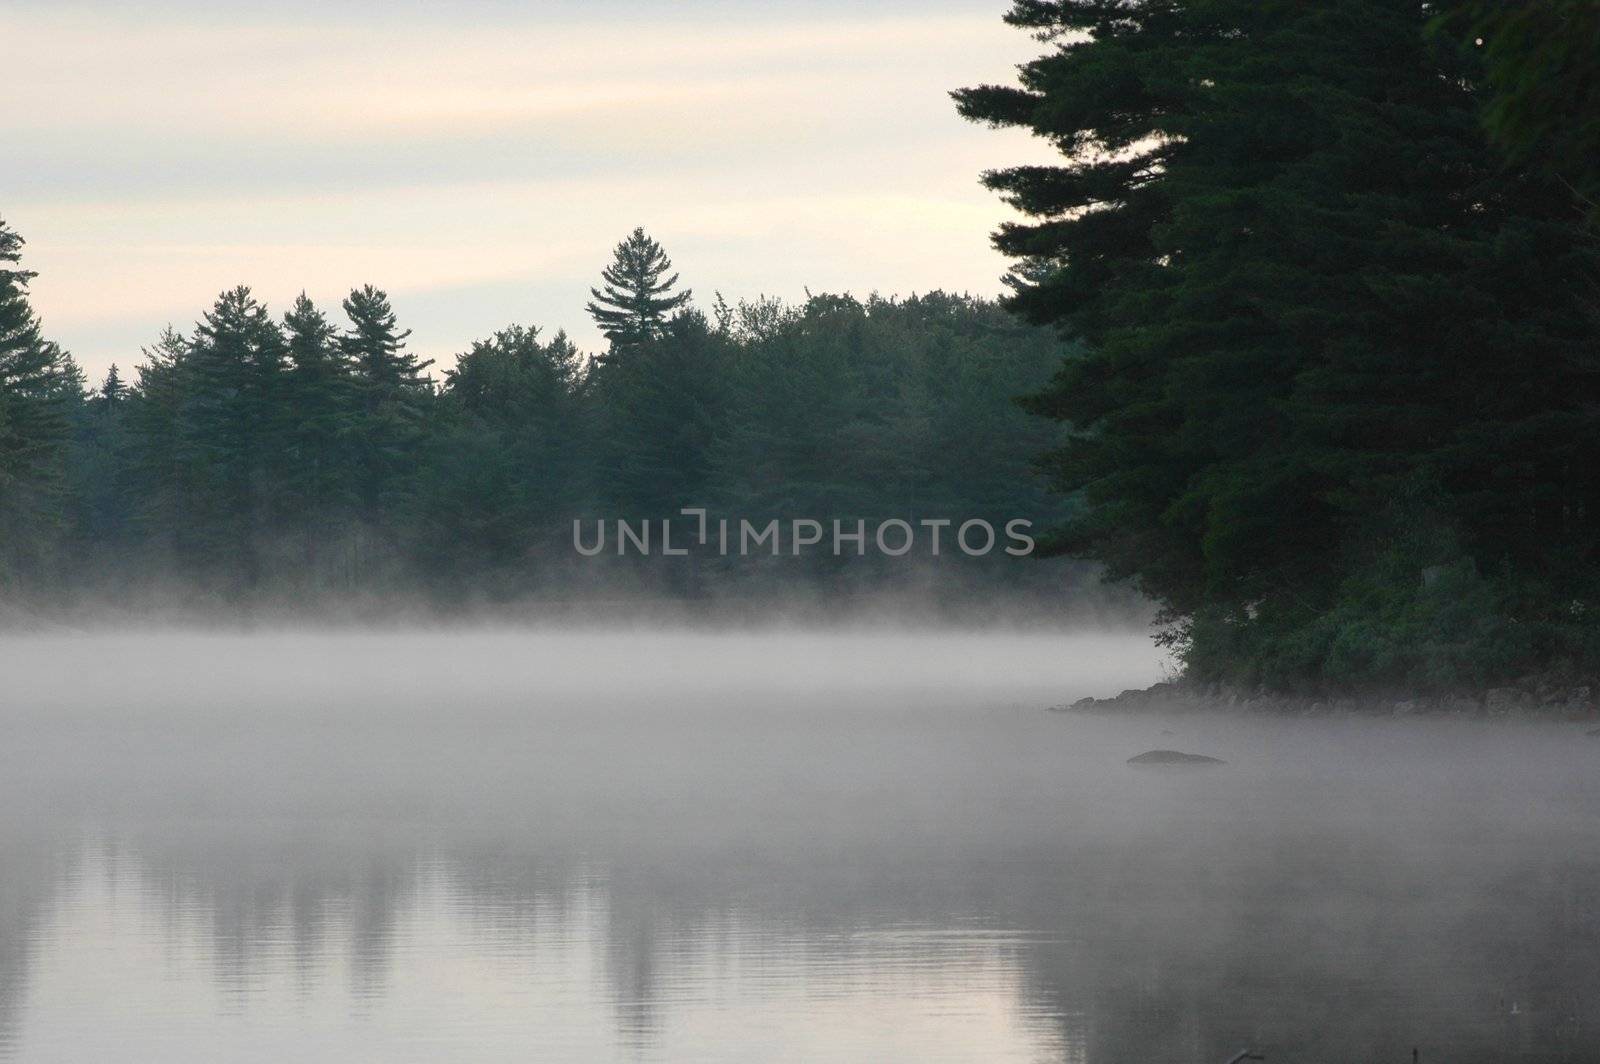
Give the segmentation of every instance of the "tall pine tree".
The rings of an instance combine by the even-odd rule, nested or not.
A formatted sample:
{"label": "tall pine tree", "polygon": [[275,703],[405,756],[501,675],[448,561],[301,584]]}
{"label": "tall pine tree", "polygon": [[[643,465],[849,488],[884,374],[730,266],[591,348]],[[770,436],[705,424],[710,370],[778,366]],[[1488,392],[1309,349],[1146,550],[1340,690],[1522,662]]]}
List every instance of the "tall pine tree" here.
{"label": "tall pine tree", "polygon": [[314,573],[319,566],[319,548],[338,536],[341,525],[354,514],[360,426],[357,399],[357,382],[352,363],[336,329],[303,292],[284,316],[283,326],[290,366],[286,387],[288,408],[287,444],[292,461],[286,487],[303,542],[305,563]]}
{"label": "tall pine tree", "polygon": [[433,361],[422,361],[405,347],[410,330],[401,331],[386,293],[370,285],[352,291],[342,305],[351,325],[338,342],[354,373],[357,414],[354,426],[357,496],[363,518],[376,527],[388,516],[405,512],[410,506],[415,472],[424,444],[434,384],[423,372]]}
{"label": "tall pine tree", "polygon": [[671,262],[659,243],[646,235],[642,228],[637,228],[616,246],[612,263],[602,271],[603,288],[591,290],[592,301],[585,308],[610,342],[613,351],[643,343],[661,335],[670,316],[689,302],[692,291],[673,292],[679,280]]}
{"label": "tall pine tree", "polygon": [[28,297],[28,283],[36,274],[19,267],[23,239],[0,220],[0,585],[47,570],[64,522],[63,468],[70,431],[69,414],[82,398],[82,377],[72,360],[58,345],[45,339]]}
{"label": "tall pine tree", "polygon": [[127,477],[132,486],[131,531],[147,550],[145,563],[167,569],[176,568],[192,529],[188,517],[196,474],[181,436],[183,414],[190,385],[185,372],[189,349],[188,339],[169,324],[154,345],[143,349],[125,420],[128,434]]}
{"label": "tall pine tree", "polygon": [[[1056,539],[1057,548],[1101,559],[1168,607],[1195,671],[1277,681],[1442,679],[1474,665],[1471,641],[1509,615],[1503,601],[1475,619],[1420,591],[1419,570],[1444,566],[1463,573],[1511,563],[1523,587],[1547,578],[1559,558],[1594,554],[1594,367],[1581,295],[1594,255],[1552,188],[1502,165],[1480,131],[1473,55],[1428,38],[1426,5],[1377,0],[1166,0],[1110,5],[1094,0],[1018,0],[1007,20],[1050,41],[1050,51],[1022,67],[1021,86],[983,86],[954,94],[967,118],[1031,130],[1062,149],[1062,164],[994,170],[984,181],[1033,220],[1003,225],[996,246],[1017,258],[1010,307],[1086,343],[1031,406],[1075,431],[1046,461],[1060,489],[1082,493],[1091,506]],[[1386,532],[1397,524],[1438,530],[1405,546]]]}
{"label": "tall pine tree", "polygon": [[281,332],[265,305],[256,300],[248,287],[242,286],[223,292],[197,325],[179,367],[185,381],[178,431],[182,458],[190,477],[186,538],[192,560],[200,569],[252,587],[262,577],[262,546],[280,530],[288,508],[287,484],[291,460],[285,445],[287,433],[286,349]]}

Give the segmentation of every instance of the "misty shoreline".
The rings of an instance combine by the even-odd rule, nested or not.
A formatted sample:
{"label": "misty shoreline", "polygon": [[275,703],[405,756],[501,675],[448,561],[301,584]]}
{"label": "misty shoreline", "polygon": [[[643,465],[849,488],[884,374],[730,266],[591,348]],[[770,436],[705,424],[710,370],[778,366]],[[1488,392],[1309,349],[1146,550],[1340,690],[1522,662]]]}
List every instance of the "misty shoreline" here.
{"label": "misty shoreline", "polygon": [[908,632],[982,631],[991,633],[1084,632],[1148,636],[1151,612],[1138,601],[1109,597],[1053,606],[1028,596],[1000,597],[988,602],[910,593],[831,598],[818,595],[744,596],[727,595],[696,599],[624,594],[613,597],[542,597],[503,602],[478,600],[444,603],[420,598],[383,596],[230,604],[183,597],[139,604],[93,601],[42,607],[0,601],[0,638],[23,635],[91,635],[125,632],[223,632],[238,635],[306,630],[386,633],[494,629],[585,629],[626,631],[678,627],[690,632],[761,631],[845,632],[890,629]]}
{"label": "misty shoreline", "polygon": [[[884,635],[1013,637],[1030,642],[1059,640],[1059,653],[1070,657],[1083,637],[1105,637],[1149,645],[1149,620],[1125,609],[1021,610],[1000,603],[960,610],[908,597],[864,597],[851,610],[827,609],[812,599],[690,601],[642,597],[611,600],[541,600],[444,608],[429,603],[373,599],[334,609],[277,605],[237,608],[181,602],[142,607],[90,605],[35,610],[0,601],[0,639],[92,641],[108,637],[181,638],[200,635],[243,641],[281,637],[365,637],[362,642],[476,635],[525,635],[530,639],[581,637],[596,641],[668,632],[685,639],[726,637],[867,639]],[[1600,724],[1600,681],[1556,672],[1526,675],[1514,682],[1444,691],[1389,690],[1301,693],[1201,682],[1175,675],[1169,659],[1163,681],[1104,695],[1068,689],[1038,707],[1055,714],[1317,718],[1441,718]]]}
{"label": "misty shoreline", "polygon": [[1290,717],[1410,717],[1600,723],[1600,702],[1596,702],[1597,683],[1587,678],[1579,679],[1549,674],[1523,676],[1514,683],[1462,689],[1450,693],[1391,691],[1384,692],[1295,694],[1178,679],[1127,690],[1108,698],[1087,697],[1049,708],[1056,713],[1127,714],[1192,714],[1259,715]]}

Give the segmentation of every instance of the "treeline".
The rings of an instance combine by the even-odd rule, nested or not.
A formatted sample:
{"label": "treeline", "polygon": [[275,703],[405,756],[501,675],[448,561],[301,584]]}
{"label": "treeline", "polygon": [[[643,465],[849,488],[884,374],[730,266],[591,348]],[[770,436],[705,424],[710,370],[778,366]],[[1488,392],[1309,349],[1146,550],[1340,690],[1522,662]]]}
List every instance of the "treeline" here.
{"label": "treeline", "polygon": [[[936,293],[904,300],[818,295],[797,306],[767,299],[695,310],[657,243],[638,231],[622,243],[590,310],[610,339],[607,351],[588,358],[563,334],[514,325],[474,343],[447,367],[418,358],[384,291],[359,287],[332,314],[302,296],[280,316],[242,286],[224,292],[189,331],[166,330],[127,377],[117,367],[90,389],[70,357],[42,336],[19,264],[20,239],[2,228],[7,269],[0,286],[0,514],[5,522],[0,580],[11,595],[111,597],[159,588],[239,598],[288,598],[415,590],[441,599],[506,598],[555,589],[574,597],[603,596],[613,584],[691,598],[731,587],[891,585],[911,580],[915,562],[849,558],[580,558],[573,549],[572,520],[661,519],[692,505],[743,519],[963,518],[1057,520],[1065,511],[1029,464],[1060,435],[1054,425],[1023,413],[1013,398],[1038,389],[1061,362],[1062,344],[984,300]],[[966,568],[960,579],[1025,585],[1041,577],[1013,559],[966,560],[947,551],[942,563]]]}
{"label": "treeline", "polygon": [[1084,345],[1031,406],[1072,429],[1047,460],[1056,485],[1087,503],[1054,541],[1058,549],[1101,560],[1167,608],[1168,634],[1194,677],[1276,687],[1459,686],[1546,669],[1600,675],[1600,234],[1594,231],[1600,22],[1594,3],[1358,0],[1179,0],[1109,4],[1072,0],[1016,0],[1007,20],[1050,44],[1015,83],[956,92],[960,112],[979,122],[1029,130],[1062,148],[1061,164],[997,169],[985,181],[1032,218],[1002,228],[996,245],[1017,259],[1010,307],[1036,323],[1055,325]]}

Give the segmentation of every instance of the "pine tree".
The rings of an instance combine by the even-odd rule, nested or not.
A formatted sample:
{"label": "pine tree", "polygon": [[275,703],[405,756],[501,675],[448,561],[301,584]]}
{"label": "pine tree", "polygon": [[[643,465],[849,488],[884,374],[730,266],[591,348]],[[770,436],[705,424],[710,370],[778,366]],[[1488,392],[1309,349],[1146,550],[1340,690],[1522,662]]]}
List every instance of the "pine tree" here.
{"label": "pine tree", "polygon": [[166,568],[175,564],[192,532],[188,517],[197,474],[181,436],[189,382],[184,368],[189,354],[189,340],[168,324],[154,345],[143,349],[126,417],[129,441],[128,476],[134,501],[131,510],[132,532],[149,549],[146,562]]}
{"label": "pine tree", "polygon": [[284,317],[283,324],[290,367],[286,387],[289,421],[287,437],[292,464],[288,479],[288,491],[304,541],[306,565],[314,572],[318,566],[318,546],[337,535],[337,527],[354,507],[360,427],[355,376],[351,360],[335,328],[303,291]]}
{"label": "pine tree", "polygon": [[369,284],[352,291],[342,304],[351,326],[339,340],[341,348],[367,386],[369,403],[380,401],[395,393],[425,395],[431,392],[431,379],[423,376],[422,371],[432,365],[432,360],[422,361],[406,349],[405,342],[411,334],[410,330],[399,331],[396,316],[385,292]]}
{"label": "pine tree", "polygon": [[432,380],[422,373],[433,361],[420,361],[404,345],[411,332],[399,330],[395,314],[384,292],[370,285],[354,290],[342,304],[351,326],[338,341],[355,374],[357,413],[355,428],[356,489],[363,516],[376,527],[387,513],[403,512],[409,504],[412,478],[425,441],[426,419],[433,394]]}
{"label": "pine tree", "polygon": [[45,339],[28,297],[28,283],[36,274],[18,267],[24,241],[0,219],[0,583],[42,575],[65,523],[62,482],[71,410],[82,398],[82,376],[71,358],[58,345]]}
{"label": "pine tree", "polygon": [[[1091,506],[1057,538],[1058,548],[1100,559],[1168,607],[1197,672],[1237,670],[1248,679],[1343,676],[1395,680],[1448,669],[1426,659],[1430,640],[1455,646],[1445,601],[1413,602],[1417,565],[1511,562],[1531,581],[1565,552],[1594,556],[1594,370],[1580,296],[1594,259],[1552,188],[1502,165],[1480,133],[1472,55],[1428,44],[1426,7],[1378,0],[1179,0],[1111,5],[1089,0],[1018,0],[1007,19],[1053,43],[1051,51],[1023,67],[1020,87],[984,86],[955,93],[961,113],[980,122],[1031,129],[1063,150],[1063,164],[994,170],[984,181],[1032,219],[1002,226],[995,244],[1015,259],[1010,307],[1085,342],[1031,408],[1072,425],[1073,437],[1046,460],[1059,489],[1082,493]],[[1391,547],[1372,522],[1400,497],[1420,500],[1444,533],[1409,559],[1409,577],[1389,581],[1402,613],[1426,630],[1325,625],[1362,567]]]}
{"label": "pine tree", "polygon": [[266,307],[254,298],[248,287],[240,286],[222,293],[197,325],[180,366],[186,391],[179,426],[182,453],[194,478],[189,499],[191,560],[203,570],[252,586],[262,577],[259,544],[277,530],[287,511],[287,483],[291,458],[287,450],[286,353],[283,336]]}
{"label": "pine tree", "polygon": [[602,271],[603,289],[591,289],[592,300],[585,308],[610,342],[613,351],[643,343],[661,335],[670,316],[689,302],[692,291],[672,292],[679,280],[677,273],[667,276],[674,266],[658,242],[647,236],[643,228],[637,228],[614,249],[614,261]]}
{"label": "pine tree", "polygon": [[116,408],[126,399],[127,388],[121,377],[118,366],[113,362],[109,368],[105,379],[97,394],[97,398],[104,408],[108,410]]}

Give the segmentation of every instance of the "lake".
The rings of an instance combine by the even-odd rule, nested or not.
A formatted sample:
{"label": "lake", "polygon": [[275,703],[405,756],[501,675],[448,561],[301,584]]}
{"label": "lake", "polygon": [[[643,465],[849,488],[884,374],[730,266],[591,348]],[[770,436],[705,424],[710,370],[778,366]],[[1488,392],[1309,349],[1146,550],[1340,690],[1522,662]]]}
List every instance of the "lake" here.
{"label": "lake", "polygon": [[[1033,1061],[1221,1064],[1246,1047],[1281,1062],[1474,1062],[1600,1060],[1600,743],[1581,726],[1456,720],[1070,715],[1045,707],[1160,680],[1164,663],[1143,632],[640,630],[439,630],[6,635],[0,648],[0,1061]],[[1156,747],[1225,758],[1215,767],[1128,766],[1127,758]]]}

